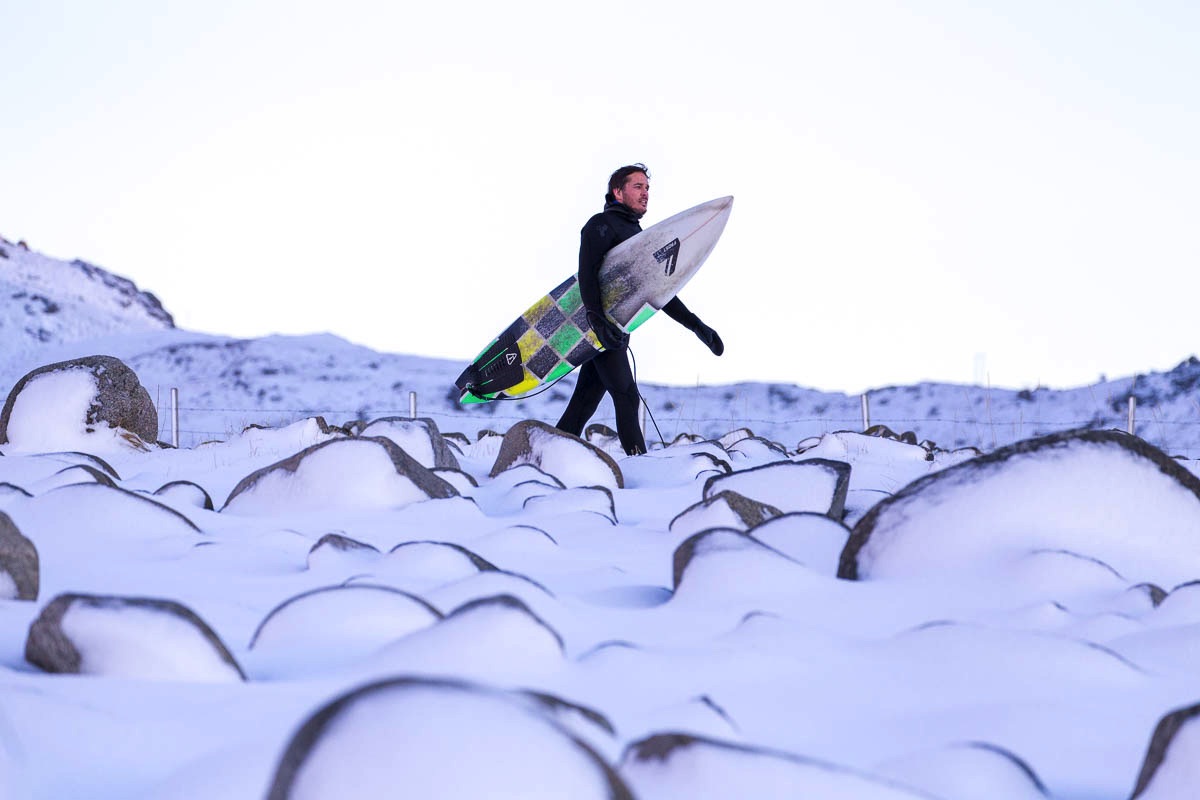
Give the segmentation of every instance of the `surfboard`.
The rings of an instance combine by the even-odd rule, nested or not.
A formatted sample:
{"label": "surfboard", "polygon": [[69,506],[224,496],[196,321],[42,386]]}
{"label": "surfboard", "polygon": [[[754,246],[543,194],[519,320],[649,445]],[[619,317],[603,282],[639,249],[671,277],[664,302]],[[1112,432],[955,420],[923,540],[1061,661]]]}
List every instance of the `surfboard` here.
{"label": "surfboard", "polygon": [[[485,347],[456,380],[461,403],[468,404],[519,397],[560,378],[604,350],[587,321],[576,276],[572,275],[539,299]],[[600,268],[601,299],[607,316],[625,332],[632,332],[676,296],[707,259],[722,234],[732,208],[732,195],[706,202],[661,221],[614,247],[606,256]]]}

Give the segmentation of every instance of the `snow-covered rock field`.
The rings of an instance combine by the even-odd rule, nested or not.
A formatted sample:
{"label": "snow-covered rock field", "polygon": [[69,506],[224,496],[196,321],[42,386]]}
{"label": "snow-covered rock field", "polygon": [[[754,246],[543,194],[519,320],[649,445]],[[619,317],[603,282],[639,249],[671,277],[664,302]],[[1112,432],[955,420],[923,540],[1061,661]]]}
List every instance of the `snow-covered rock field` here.
{"label": "snow-covered rock field", "polygon": [[[1200,483],[1195,455],[1195,359],[1169,372],[1072,390],[987,393],[977,387],[901,387],[874,392],[873,420],[917,436],[863,435],[858,399],[772,385],[646,390],[668,445],[628,459],[601,427],[580,441],[549,428],[568,384],[527,403],[464,412],[445,399],[458,363],[373,353],[329,336],[238,341],[175,330],[154,298],[92,268],[39,260],[37,299],[27,289],[32,258],[9,248],[0,272],[22,298],[3,307],[5,334],[22,331],[0,361],[5,410],[0,426],[0,798],[368,798],[375,797],[840,798],[868,800],[1168,799],[1197,797],[1200,726]],[[110,361],[22,378],[49,363],[99,353],[121,358],[146,390],[104,417]],[[180,448],[154,443],[171,437],[162,393],[180,386],[184,405]],[[1130,393],[1147,409],[1138,438],[1119,431]],[[60,321],[69,287],[86,310]],[[423,397],[421,419],[406,419],[409,390]],[[100,290],[117,299],[87,305],[82,298]]]}
{"label": "snow-covered rock field", "polygon": [[[119,429],[71,423],[89,394],[78,370],[49,374],[40,390],[62,401],[13,415],[0,461],[0,563],[10,599],[0,603],[0,786],[4,797],[392,797],[553,797],[1128,798],[1145,764],[1158,719],[1200,700],[1194,648],[1200,605],[1191,599],[1200,573],[1200,481],[1183,465],[1124,433],[1087,431],[1028,441],[981,456],[846,432],[825,435],[799,453],[742,432],[626,458],[601,435],[588,444],[532,422],[464,444],[443,438],[429,422],[378,422],[357,436],[308,420],[189,449],[147,447]],[[1200,730],[1183,723],[1146,780],[1148,797],[1183,797]]]}

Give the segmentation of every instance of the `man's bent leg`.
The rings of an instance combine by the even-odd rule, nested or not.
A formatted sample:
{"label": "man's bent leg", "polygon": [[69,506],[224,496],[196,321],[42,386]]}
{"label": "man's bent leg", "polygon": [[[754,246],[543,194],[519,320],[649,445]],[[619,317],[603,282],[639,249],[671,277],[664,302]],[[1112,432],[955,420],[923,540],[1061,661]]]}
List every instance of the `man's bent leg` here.
{"label": "man's bent leg", "polygon": [[574,391],[562,416],[556,426],[559,430],[577,436],[581,436],[585,425],[595,412],[602,400],[605,389],[604,383],[598,377],[596,363],[598,357],[586,363],[581,367]]}
{"label": "man's bent leg", "polygon": [[609,351],[591,362],[597,364],[597,373],[613,400],[618,437],[624,451],[631,456],[647,452],[644,438],[639,425],[638,415],[640,395],[624,351]]}

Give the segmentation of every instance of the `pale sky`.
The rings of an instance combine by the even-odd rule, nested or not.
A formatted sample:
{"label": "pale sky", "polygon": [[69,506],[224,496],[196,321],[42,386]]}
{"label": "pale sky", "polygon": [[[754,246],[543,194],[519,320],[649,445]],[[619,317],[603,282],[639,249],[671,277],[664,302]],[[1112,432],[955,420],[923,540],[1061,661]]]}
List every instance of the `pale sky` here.
{"label": "pale sky", "polygon": [[56,257],[90,260],[157,294],[182,328],[239,336],[327,331],[382,351],[469,359],[537,297],[575,270],[579,227],[600,208],[608,172],[634,160],[650,165],[653,190],[645,225],[722,194],[737,198],[724,239],[681,297],[727,342],[721,359],[665,316],[641,328],[632,340],[641,380],[682,384],[775,380],[841,392],[923,380],[1062,387],[1171,366],[1197,351],[1196,298],[1200,291],[1200,5],[1188,2],[619,2],[266,2],[16,2],[0,1],[0,234]]}

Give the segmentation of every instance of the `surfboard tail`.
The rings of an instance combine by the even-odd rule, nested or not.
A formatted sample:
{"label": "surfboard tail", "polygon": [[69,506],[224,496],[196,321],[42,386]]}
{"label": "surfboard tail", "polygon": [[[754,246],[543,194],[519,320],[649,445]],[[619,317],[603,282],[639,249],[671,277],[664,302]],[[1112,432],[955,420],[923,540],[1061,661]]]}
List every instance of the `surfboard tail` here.
{"label": "surfboard tail", "polygon": [[516,340],[507,332],[485,349],[472,365],[468,366],[455,382],[456,387],[463,393],[459,402],[486,402],[505,389],[521,382],[524,378],[524,371],[520,354]]}

